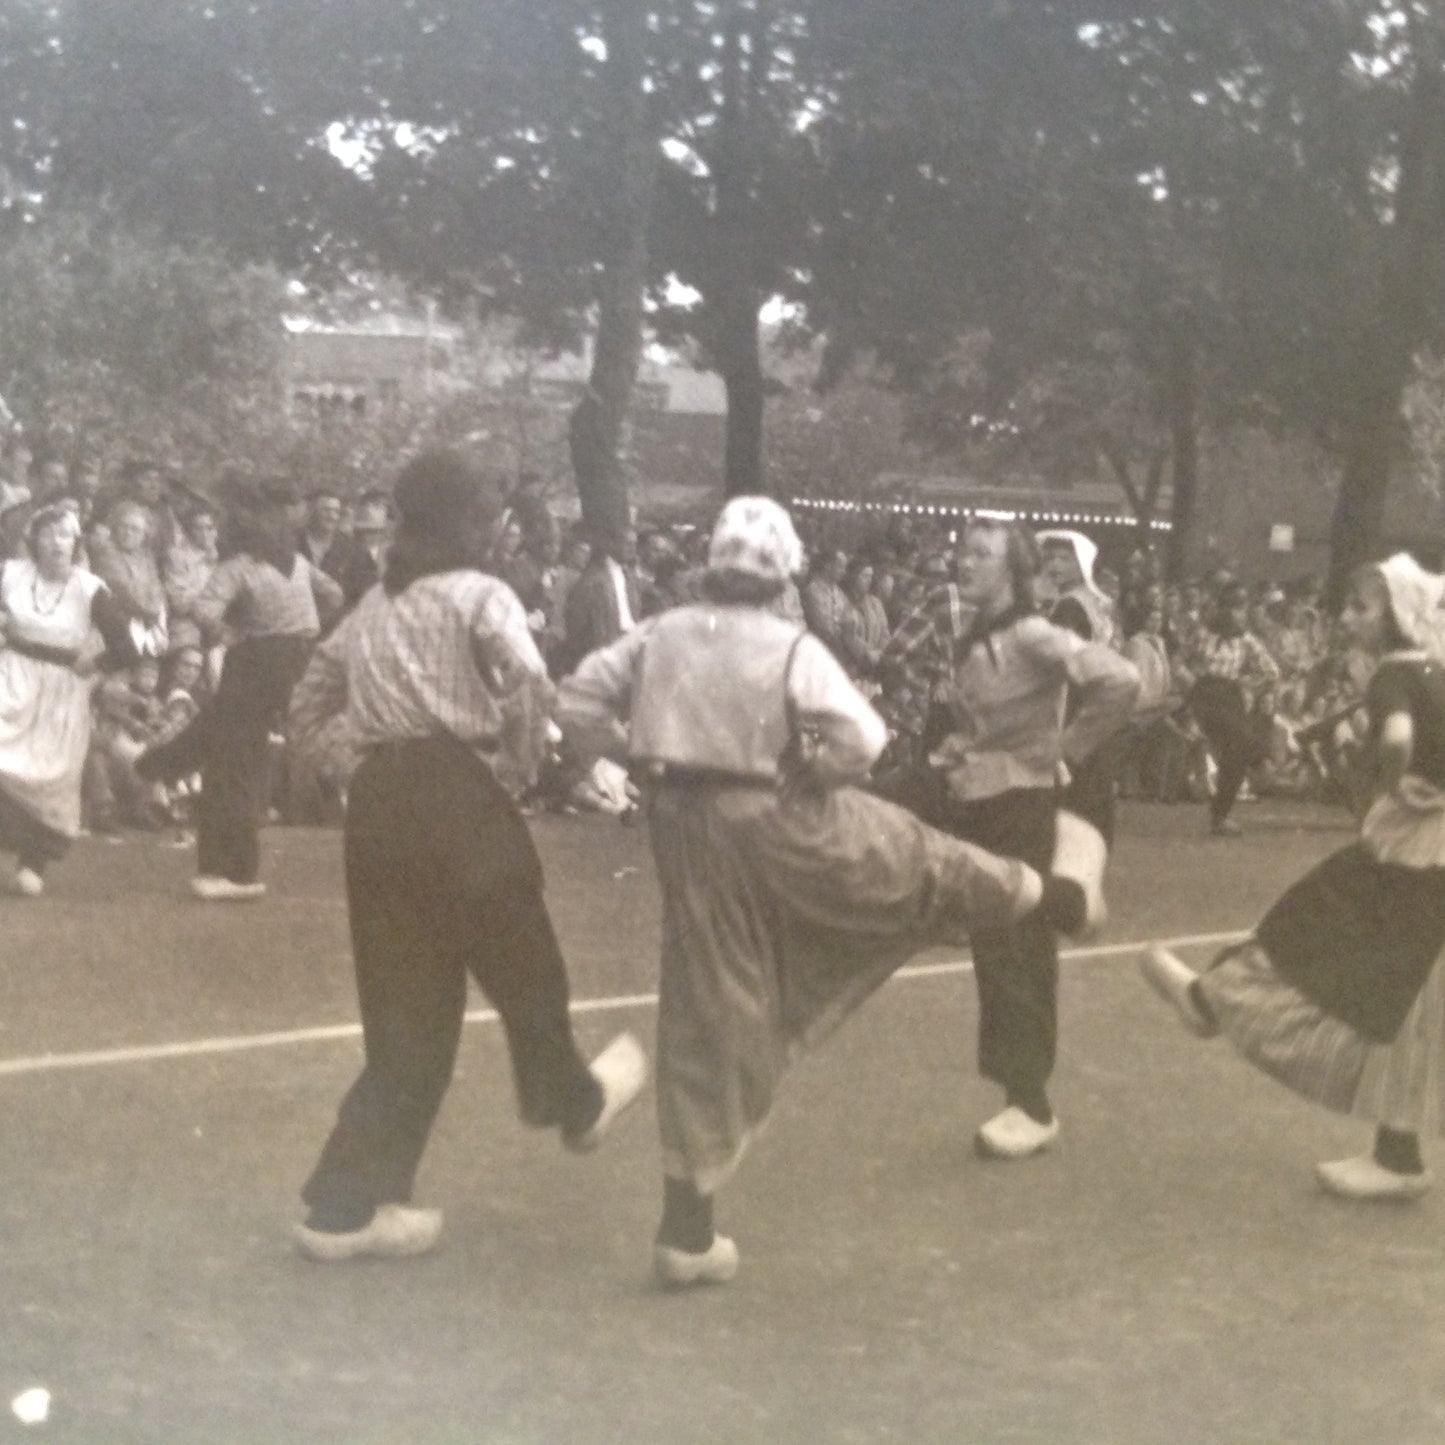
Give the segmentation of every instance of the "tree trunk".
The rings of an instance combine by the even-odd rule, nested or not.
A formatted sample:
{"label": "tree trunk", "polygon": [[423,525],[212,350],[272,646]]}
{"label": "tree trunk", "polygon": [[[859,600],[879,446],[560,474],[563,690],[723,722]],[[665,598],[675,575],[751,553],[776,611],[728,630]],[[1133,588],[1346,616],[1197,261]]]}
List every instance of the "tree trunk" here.
{"label": "tree trunk", "polygon": [[605,221],[593,358],[586,392],[570,416],[569,447],[584,525],[613,529],[628,516],[627,484],[620,457],[622,430],[641,362],[644,334],[643,300],[648,268],[648,233],[659,160],[650,104],[644,87],[647,8],[635,0],[610,0],[601,8],[608,59],[603,69],[605,91],[599,148],[615,165],[611,212]]}
{"label": "tree trunk", "polygon": [[1416,351],[1424,339],[1424,327],[1432,318],[1429,300],[1438,263],[1439,225],[1445,210],[1445,136],[1445,78],[1441,71],[1436,17],[1417,16],[1411,34],[1416,50],[1416,70],[1406,131],[1402,139],[1394,221],[1386,237],[1378,310],[1366,337],[1355,350],[1358,357],[1356,397],[1343,446],[1343,470],[1332,523],[1327,602],[1338,607],[1354,568],[1377,556],[1383,542],[1385,510],[1401,403]]}
{"label": "tree trunk", "polygon": [[1377,555],[1384,531],[1385,509],[1391,471],[1390,458],[1397,439],[1395,434],[1401,391],[1372,387],[1357,407],[1351,421],[1342,476],[1332,520],[1330,567],[1327,600],[1333,608],[1342,603],[1345,587],[1353,570]]}
{"label": "tree trunk", "polygon": [[727,321],[728,340],[727,353],[722,360],[722,374],[726,392],[726,404],[724,485],[726,497],[764,493],[767,489],[763,462],[764,378],[761,363],[761,332],[757,299],[745,293],[726,302],[736,312]]}
{"label": "tree trunk", "polygon": [[1196,358],[1191,323],[1181,318],[1172,328],[1168,385],[1168,405],[1173,464],[1172,469],[1173,491],[1171,513],[1172,525],[1166,555],[1166,578],[1175,583],[1187,575],[1197,553],[1196,540],[1198,484],[1198,438]]}
{"label": "tree trunk", "polygon": [[738,2],[734,6],[725,36],[723,63],[723,98],[716,163],[717,224],[720,259],[713,302],[719,322],[717,363],[725,385],[727,408],[725,431],[724,488],[726,497],[767,492],[762,451],[765,393],[761,354],[760,312],[763,299],[756,281],[755,230],[759,223],[755,190],[759,128],[757,109],[765,78],[769,11],[760,0],[750,5]]}

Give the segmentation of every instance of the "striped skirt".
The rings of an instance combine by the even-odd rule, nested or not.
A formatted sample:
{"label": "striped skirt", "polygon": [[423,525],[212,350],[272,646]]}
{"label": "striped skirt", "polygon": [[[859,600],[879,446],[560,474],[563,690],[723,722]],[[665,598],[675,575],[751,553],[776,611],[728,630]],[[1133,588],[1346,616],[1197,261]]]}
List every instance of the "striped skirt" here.
{"label": "striped skirt", "polygon": [[1324,1011],[1278,974],[1262,947],[1252,939],[1222,956],[1200,979],[1201,988],[1226,1037],[1250,1061],[1300,1095],[1334,1111],[1419,1135],[1445,1133],[1445,956],[1438,960],[1393,1043],[1372,1043],[1347,1024]]}
{"label": "striped skirt", "polygon": [[[1278,972],[1260,941],[1254,938],[1224,952],[1199,984],[1224,1033],[1244,1056],[1297,1093],[1332,1110],[1403,1131],[1425,1135],[1445,1133],[1445,952],[1437,958],[1392,1042],[1374,1042],[1312,1001]],[[1395,791],[1376,800],[1362,826],[1362,840],[1377,860],[1410,868],[1439,867],[1445,860],[1445,793],[1409,775]],[[1320,920],[1319,949],[1330,947],[1329,921]]]}

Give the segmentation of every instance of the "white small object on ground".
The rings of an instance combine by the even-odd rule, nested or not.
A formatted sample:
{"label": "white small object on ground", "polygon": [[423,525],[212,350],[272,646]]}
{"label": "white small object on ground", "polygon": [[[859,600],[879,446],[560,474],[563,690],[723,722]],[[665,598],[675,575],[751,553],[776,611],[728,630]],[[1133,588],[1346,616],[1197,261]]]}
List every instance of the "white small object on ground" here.
{"label": "white small object on ground", "polygon": [[50,1392],[42,1387],[33,1387],[23,1391],[14,1398],[11,1403],[13,1413],[22,1424],[28,1425],[43,1424],[48,1420],[51,1399]]}

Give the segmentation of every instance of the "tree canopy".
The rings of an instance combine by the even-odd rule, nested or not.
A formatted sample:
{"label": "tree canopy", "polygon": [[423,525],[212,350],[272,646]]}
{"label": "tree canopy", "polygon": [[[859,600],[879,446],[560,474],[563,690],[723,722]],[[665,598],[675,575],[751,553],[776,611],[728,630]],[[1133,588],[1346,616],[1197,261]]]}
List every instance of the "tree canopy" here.
{"label": "tree canopy", "polygon": [[548,0],[312,0],[221,5],[200,0],[2,0],[0,78],[11,116],[0,132],[0,213],[12,238],[40,210],[75,209],[320,277],[354,266],[377,266],[441,297],[509,313],[553,345],[594,334],[593,403],[574,430],[574,460],[617,487],[617,431],[640,353],[645,293],[662,334],[690,342],[729,385],[729,485],[766,488],[758,312],[780,297],[801,340],[823,340],[825,383],[861,352],[877,358],[937,442],[962,447],[981,427],[1059,457],[1102,453],[1141,509],[1155,504],[1166,467],[1186,537],[1197,431],[1242,417],[1300,431],[1326,444],[1341,470],[1334,550],[1340,571],[1377,543],[1391,464],[1402,455],[1401,401],[1418,351],[1442,342],[1441,220],[1445,220],[1445,103],[1438,15],[1427,0],[1095,0],[1086,7],[1047,0],[906,0]]}

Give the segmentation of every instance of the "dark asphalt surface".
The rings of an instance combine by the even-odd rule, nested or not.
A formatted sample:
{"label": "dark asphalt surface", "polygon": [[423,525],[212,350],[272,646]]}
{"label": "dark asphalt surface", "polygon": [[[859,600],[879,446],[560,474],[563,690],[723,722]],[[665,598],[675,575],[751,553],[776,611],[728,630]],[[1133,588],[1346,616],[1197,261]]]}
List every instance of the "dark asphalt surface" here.
{"label": "dark asphalt surface", "polygon": [[[319,1267],[296,1257],[286,1235],[299,1187],[360,1058],[356,1037],[306,1034],[355,1020],[335,834],[281,829],[267,833],[268,900],[231,909],[188,901],[189,854],[148,843],[82,843],[38,902],[1,899],[0,1078],[6,1156],[0,1194],[0,1438],[149,1445],[303,1442],[687,1445],[691,1442],[1098,1442],[1329,1442],[1445,1442],[1445,1206],[1347,1207],[1315,1192],[1313,1161],[1362,1147],[1366,1131],[1297,1101],[1217,1045],[1192,1041],[1139,982],[1126,943],[1240,930],[1309,862],[1348,837],[1338,816],[1259,805],[1243,809],[1244,839],[1207,839],[1198,809],[1134,809],[1126,816],[1102,947],[1064,965],[1059,1150],[1022,1166],[985,1165],[970,1153],[971,1132],[997,1101],[974,1075],[972,978],[956,969],[899,978],[790,1078],[771,1128],[720,1202],[720,1223],[740,1241],[743,1269],[733,1287],[673,1297],[647,1279],[658,1182],[650,1096],[598,1155],[578,1161],[515,1121],[500,1033],[486,1021],[468,1027],[458,1073],[422,1171],[420,1195],[448,1211],[443,1248],[421,1261]],[[592,1049],[623,1025],[650,1037],[658,914],[643,834],[603,819],[539,822],[553,908],[573,969],[579,1032]],[[9,1413],[12,1397],[34,1385],[52,1392],[50,1422],[25,1429]]]}

